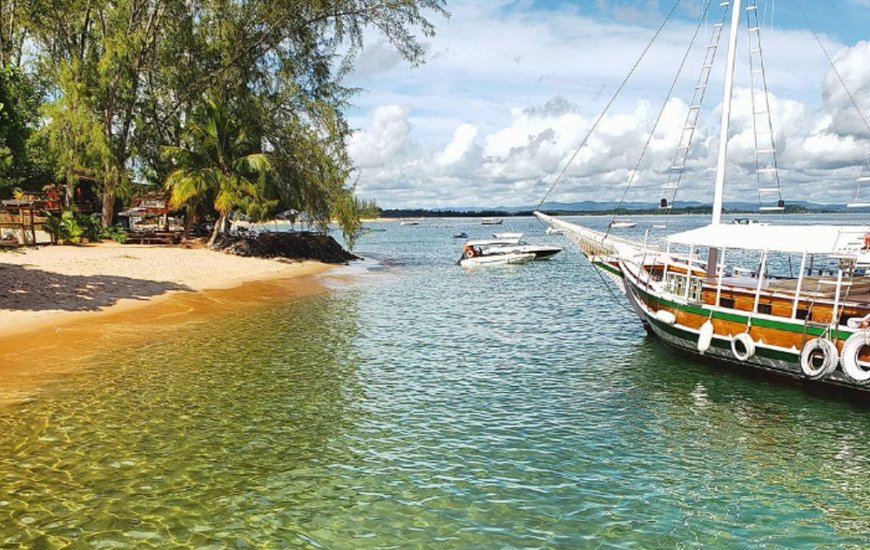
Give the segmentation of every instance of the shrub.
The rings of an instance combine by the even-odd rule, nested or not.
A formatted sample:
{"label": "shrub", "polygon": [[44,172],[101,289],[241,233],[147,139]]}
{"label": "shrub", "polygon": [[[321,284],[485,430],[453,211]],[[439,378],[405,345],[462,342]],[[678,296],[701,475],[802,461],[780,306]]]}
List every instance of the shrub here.
{"label": "shrub", "polygon": [[123,228],[119,225],[104,227],[99,216],[95,214],[88,215],[74,213],[71,209],[63,212],[59,217],[48,214],[44,227],[45,231],[50,234],[53,244],[79,244],[85,239],[92,242],[102,239],[110,239],[122,243],[126,241],[127,235]]}

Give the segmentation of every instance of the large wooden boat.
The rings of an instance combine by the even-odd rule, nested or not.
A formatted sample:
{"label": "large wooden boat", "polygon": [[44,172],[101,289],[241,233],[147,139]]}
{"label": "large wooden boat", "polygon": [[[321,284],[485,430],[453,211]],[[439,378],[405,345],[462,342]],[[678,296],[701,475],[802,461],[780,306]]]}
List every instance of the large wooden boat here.
{"label": "large wooden boat", "polygon": [[[722,2],[722,7],[732,9],[719,150],[711,224],[668,236],[661,244],[632,242],[537,212],[537,216],[572,239],[593,264],[621,285],[628,302],[647,330],[668,344],[685,352],[800,379],[809,383],[870,392],[870,226],[725,224],[721,219],[734,58],[742,1]],[[757,164],[759,176],[774,174],[778,201],[762,210],[782,210],[775,156],[770,167]],[[757,157],[776,154],[769,129],[769,143],[760,143],[756,136]],[[750,23],[749,30],[753,55],[761,53],[759,28]],[[762,87],[764,102],[752,108],[770,121],[766,84]],[[686,124],[689,140],[681,139],[681,148],[687,152],[697,113]],[[745,10],[754,16],[758,9],[754,1],[749,1]],[[709,63],[705,65],[703,87],[709,77]],[[869,180],[866,169],[859,181]],[[717,41],[722,27],[713,30]],[[662,199],[661,207],[668,208],[668,200]]]}

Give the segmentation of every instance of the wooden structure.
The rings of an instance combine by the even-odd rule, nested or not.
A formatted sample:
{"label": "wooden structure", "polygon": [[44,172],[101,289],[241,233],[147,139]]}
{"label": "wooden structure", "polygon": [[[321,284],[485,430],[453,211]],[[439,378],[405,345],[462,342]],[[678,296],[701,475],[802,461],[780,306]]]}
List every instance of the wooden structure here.
{"label": "wooden structure", "polygon": [[[0,246],[37,245],[37,230],[41,231],[45,220],[44,211],[47,205],[46,201],[38,199],[26,199],[22,200],[2,200],[2,209],[0,209]],[[15,239],[7,238],[10,234],[15,236]]]}

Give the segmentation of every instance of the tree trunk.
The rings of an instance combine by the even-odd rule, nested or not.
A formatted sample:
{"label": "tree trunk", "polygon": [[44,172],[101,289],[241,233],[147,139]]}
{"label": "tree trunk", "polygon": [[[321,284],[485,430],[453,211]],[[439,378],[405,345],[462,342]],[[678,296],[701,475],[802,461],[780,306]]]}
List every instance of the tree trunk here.
{"label": "tree trunk", "polygon": [[214,245],[219,235],[225,231],[225,226],[228,215],[224,213],[220,213],[219,217],[214,226],[213,232],[207,244],[210,248]]}
{"label": "tree trunk", "polygon": [[114,186],[104,185],[102,196],[102,208],[101,221],[104,226],[107,227],[111,226],[114,218],[114,209],[115,203]]}
{"label": "tree trunk", "polygon": [[187,240],[190,236],[191,230],[196,220],[196,212],[194,208],[188,208],[185,214],[185,218],[183,232],[182,236],[183,240]]}

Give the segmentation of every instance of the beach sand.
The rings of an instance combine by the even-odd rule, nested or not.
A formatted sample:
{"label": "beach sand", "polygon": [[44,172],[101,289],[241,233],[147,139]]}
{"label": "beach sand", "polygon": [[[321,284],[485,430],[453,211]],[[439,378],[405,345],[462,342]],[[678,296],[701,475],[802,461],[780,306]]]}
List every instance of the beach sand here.
{"label": "beach sand", "polygon": [[152,339],[157,331],[164,338],[173,325],[223,316],[244,307],[252,307],[277,300],[289,300],[325,290],[315,276],[333,267],[323,263],[244,258],[200,248],[190,248],[105,244],[84,247],[50,246],[0,254],[0,405],[28,399],[81,361],[70,361]]}

